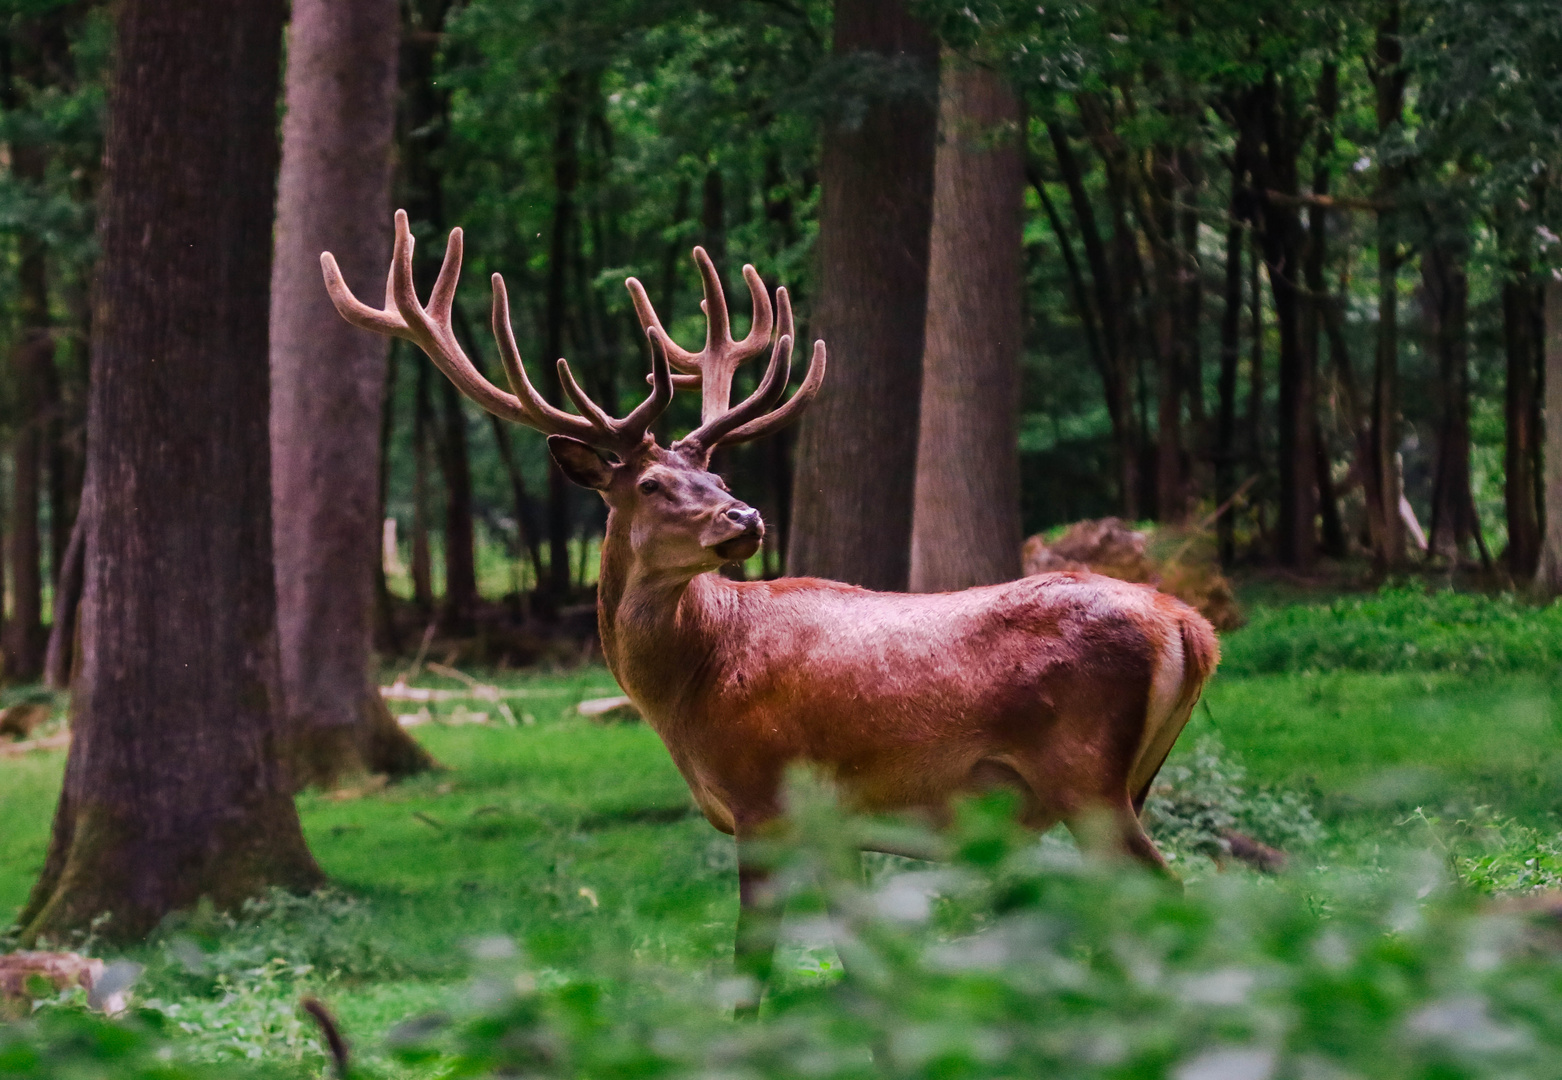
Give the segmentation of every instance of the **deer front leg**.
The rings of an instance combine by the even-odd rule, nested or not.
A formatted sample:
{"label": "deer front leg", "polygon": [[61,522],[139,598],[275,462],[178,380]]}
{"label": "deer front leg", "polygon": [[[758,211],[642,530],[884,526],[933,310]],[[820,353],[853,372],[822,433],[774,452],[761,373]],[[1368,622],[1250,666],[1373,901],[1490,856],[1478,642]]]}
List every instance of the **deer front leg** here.
{"label": "deer front leg", "polygon": [[736,972],[750,981],[746,997],[738,1002],[734,1013],[740,1018],[757,1016],[764,992],[771,976],[783,909],[782,899],[773,879],[771,867],[761,857],[758,845],[752,840],[745,841],[740,833],[737,842],[740,894],[740,908],[736,931],[734,957]]}

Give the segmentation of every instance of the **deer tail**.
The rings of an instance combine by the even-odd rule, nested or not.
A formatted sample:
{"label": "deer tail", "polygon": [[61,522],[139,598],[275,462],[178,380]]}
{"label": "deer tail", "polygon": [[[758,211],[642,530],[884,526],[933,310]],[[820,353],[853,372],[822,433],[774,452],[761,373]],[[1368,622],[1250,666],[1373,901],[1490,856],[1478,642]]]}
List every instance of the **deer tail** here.
{"label": "deer tail", "polygon": [[1217,666],[1220,653],[1218,639],[1211,624],[1198,612],[1179,604],[1176,633],[1168,636],[1163,648],[1165,652],[1152,683],[1146,718],[1146,729],[1140,743],[1141,748],[1131,770],[1129,789],[1132,793],[1135,813],[1141,811],[1150,788],[1197,703],[1204,685]]}

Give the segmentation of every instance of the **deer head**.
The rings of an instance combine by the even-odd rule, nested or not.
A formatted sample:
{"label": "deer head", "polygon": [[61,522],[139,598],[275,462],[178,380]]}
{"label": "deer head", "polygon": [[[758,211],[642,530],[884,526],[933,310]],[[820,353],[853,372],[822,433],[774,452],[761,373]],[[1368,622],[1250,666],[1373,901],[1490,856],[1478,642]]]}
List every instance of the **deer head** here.
{"label": "deer head", "polygon": [[[707,469],[714,449],[764,437],[794,420],[817,393],[826,369],[825,345],[816,341],[806,378],[792,398],[778,406],[790,377],[794,324],[787,290],[778,288],[779,327],[764,285],[751,265],[742,269],[753,301],[753,326],[742,342],[731,339],[729,313],[718,275],[703,248],[693,251],[703,280],[707,341],[700,353],[690,353],[671,342],[638,280],[625,281],[651,350],[650,395],[622,420],[611,417],[585,394],[564,359],[557,360],[558,378],[580,415],[553,407],[536,392],[526,373],[511,326],[503,277],[493,274],[492,329],[511,392],[490,383],[465,355],[453,332],[451,314],[463,250],[462,229],[451,231],[441,269],[426,306],[416,298],[411,267],[413,244],[405,211],[396,211],[394,249],[383,309],[376,310],[353,297],[329,251],[320,256],[327,289],[339,313],[352,325],[416,343],[465,397],[497,416],[545,433],[552,456],[571,481],[600,492],[614,517],[624,520],[633,557],[649,571],[697,574],[753,555],[765,534],[759,513],[733,497],[722,479]],[[702,390],[702,421],[694,431],[663,449],[649,429],[670,403],[675,387]],[[736,406],[729,405],[733,375],[740,364],[771,346],[769,364],[757,390]]]}

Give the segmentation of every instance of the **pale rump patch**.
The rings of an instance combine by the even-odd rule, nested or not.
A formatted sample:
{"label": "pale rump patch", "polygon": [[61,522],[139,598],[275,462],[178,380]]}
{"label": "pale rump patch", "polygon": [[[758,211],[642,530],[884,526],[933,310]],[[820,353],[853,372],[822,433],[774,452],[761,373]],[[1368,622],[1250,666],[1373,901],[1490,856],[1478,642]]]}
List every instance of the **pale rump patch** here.
{"label": "pale rump patch", "polygon": [[[1145,727],[1132,769],[1129,787],[1130,796],[1135,796],[1149,783],[1169,752],[1191,712],[1192,700],[1184,702],[1187,676],[1181,627],[1173,624],[1157,647],[1157,661],[1150,688]],[[1178,717],[1179,706],[1187,707]]]}

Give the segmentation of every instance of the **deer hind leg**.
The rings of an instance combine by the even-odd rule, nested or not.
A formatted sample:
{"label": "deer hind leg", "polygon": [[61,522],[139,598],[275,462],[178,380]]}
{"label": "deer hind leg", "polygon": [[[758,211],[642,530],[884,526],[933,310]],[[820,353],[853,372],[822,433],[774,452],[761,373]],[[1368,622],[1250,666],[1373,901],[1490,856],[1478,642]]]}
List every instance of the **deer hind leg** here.
{"label": "deer hind leg", "polygon": [[774,883],[771,867],[756,854],[756,846],[752,840],[746,841],[740,832],[737,843],[739,873],[740,903],[734,946],[734,963],[737,974],[750,980],[745,996],[736,1003],[735,1013],[738,1018],[756,1017],[767,985],[771,977],[785,901]]}

